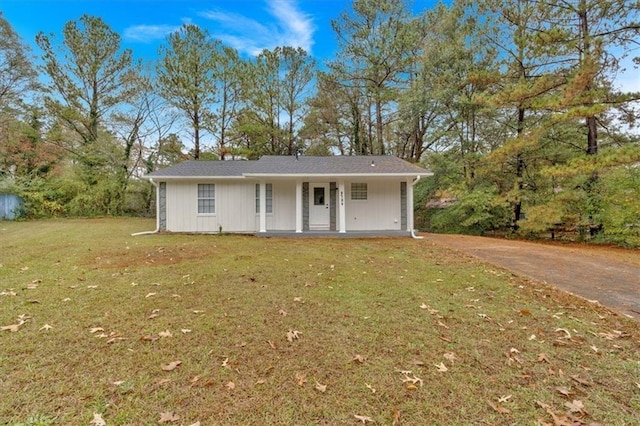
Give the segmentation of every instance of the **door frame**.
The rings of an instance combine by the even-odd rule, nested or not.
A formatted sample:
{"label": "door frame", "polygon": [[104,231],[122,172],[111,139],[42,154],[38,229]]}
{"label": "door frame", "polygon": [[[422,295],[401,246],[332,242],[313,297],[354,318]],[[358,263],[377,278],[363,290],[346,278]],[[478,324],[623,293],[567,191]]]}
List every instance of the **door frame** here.
{"label": "door frame", "polygon": [[[330,182],[325,182],[321,183],[317,182],[309,182],[309,230],[330,230],[330,211],[331,207],[330,186]],[[319,200],[316,200],[315,191],[316,188],[322,188],[324,193],[323,196],[324,198],[322,206],[315,203]]]}

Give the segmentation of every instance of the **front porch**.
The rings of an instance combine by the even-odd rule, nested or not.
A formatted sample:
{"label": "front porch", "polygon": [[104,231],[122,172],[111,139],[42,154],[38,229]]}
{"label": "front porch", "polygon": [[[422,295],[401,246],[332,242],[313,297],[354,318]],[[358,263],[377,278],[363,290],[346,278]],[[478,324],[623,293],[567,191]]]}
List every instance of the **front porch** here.
{"label": "front porch", "polygon": [[270,238],[404,238],[413,236],[411,232],[404,230],[390,230],[368,231],[352,231],[344,232],[324,230],[311,230],[309,231],[300,232],[292,231],[274,231],[258,232],[254,234],[256,236]]}

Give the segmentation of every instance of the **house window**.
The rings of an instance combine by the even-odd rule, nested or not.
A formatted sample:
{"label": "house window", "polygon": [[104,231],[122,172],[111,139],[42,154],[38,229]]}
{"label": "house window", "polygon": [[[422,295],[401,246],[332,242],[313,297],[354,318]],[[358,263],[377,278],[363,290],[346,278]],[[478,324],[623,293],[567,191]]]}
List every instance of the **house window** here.
{"label": "house window", "polygon": [[368,192],[367,183],[351,183],[351,200],[367,200],[368,196],[367,195]]}
{"label": "house window", "polygon": [[215,184],[198,184],[198,214],[215,214]]}
{"label": "house window", "polygon": [[[273,197],[272,184],[268,183],[265,185],[266,189],[266,213],[273,213]],[[256,213],[260,213],[260,184],[256,184]]]}

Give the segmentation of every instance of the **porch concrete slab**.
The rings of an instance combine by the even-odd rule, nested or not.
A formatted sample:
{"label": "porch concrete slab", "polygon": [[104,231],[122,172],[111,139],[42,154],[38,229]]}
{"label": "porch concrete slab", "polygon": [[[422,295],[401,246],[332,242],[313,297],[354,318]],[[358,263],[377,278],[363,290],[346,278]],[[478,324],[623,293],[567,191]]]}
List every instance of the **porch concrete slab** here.
{"label": "porch concrete slab", "polygon": [[316,238],[320,237],[325,238],[379,238],[402,237],[411,237],[411,233],[407,231],[392,230],[372,231],[351,231],[343,233],[336,231],[330,231],[314,230],[312,231],[304,231],[300,233],[293,231],[275,231],[259,232],[254,235],[259,237],[274,238]]}

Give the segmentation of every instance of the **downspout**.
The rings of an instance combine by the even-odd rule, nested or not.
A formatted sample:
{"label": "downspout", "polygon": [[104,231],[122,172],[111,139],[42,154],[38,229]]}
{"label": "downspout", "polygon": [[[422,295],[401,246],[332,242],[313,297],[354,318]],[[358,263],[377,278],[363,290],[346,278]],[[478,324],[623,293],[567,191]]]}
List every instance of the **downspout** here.
{"label": "downspout", "polygon": [[146,235],[155,234],[159,232],[159,223],[160,219],[159,214],[159,205],[158,201],[159,197],[158,191],[159,191],[158,185],[154,182],[153,178],[149,178],[149,180],[155,188],[156,190],[156,229],[153,231],[145,231],[131,234],[133,236]]}
{"label": "downspout", "polygon": [[[416,235],[416,231],[413,227],[413,220],[412,222],[411,237],[414,239],[422,239],[425,237]],[[413,188],[420,180],[422,175],[418,175],[414,181],[412,181],[411,186],[411,190],[413,194]],[[414,214],[412,214],[412,218],[414,221]],[[412,197],[412,202],[413,200],[413,195]],[[411,207],[413,210],[413,205]]]}

